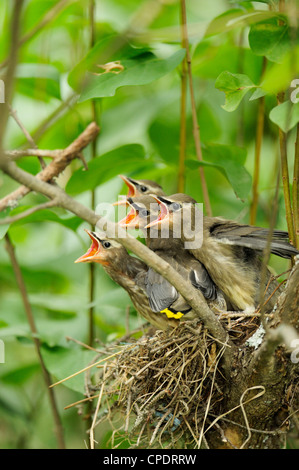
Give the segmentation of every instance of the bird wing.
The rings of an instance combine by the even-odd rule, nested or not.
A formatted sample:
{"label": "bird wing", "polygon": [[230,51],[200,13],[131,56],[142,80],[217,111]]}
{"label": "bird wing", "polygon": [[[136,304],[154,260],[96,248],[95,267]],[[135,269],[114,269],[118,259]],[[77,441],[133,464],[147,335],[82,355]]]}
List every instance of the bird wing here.
{"label": "bird wing", "polygon": [[189,278],[192,284],[195,288],[200,290],[205,298],[211,300],[215,300],[217,296],[217,291],[216,286],[212,280],[204,266],[199,262],[194,265],[190,271]]}
{"label": "bird wing", "polygon": [[[219,242],[234,245],[242,246],[256,250],[263,251],[267,246],[269,231],[268,229],[246,225],[240,225],[232,221],[227,220],[217,219],[218,220],[209,226],[210,235]],[[284,258],[289,258],[299,253],[299,251],[288,242],[288,232],[278,230],[274,230],[272,236],[270,247],[270,252]]]}
{"label": "bird wing", "polygon": [[162,276],[151,268],[149,268],[145,278],[145,285],[146,291],[151,309],[155,312],[160,312],[165,309],[169,307],[178,299],[179,295],[175,288]]}

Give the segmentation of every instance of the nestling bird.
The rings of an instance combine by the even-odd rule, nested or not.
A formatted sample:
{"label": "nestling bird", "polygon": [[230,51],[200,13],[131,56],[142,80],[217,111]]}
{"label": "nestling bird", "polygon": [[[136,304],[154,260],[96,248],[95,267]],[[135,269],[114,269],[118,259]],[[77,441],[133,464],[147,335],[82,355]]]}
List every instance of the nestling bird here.
{"label": "nestling bird", "polygon": [[[248,312],[254,311],[259,301],[263,250],[266,248],[269,230],[262,228],[238,223],[218,217],[205,217],[197,206],[194,199],[184,194],[176,194],[169,197],[155,196],[160,205],[160,213],[156,220],[147,225],[147,228],[168,226],[171,231],[177,234],[182,241],[189,244],[188,250],[197,259],[203,263],[215,284],[222,290],[234,310],[240,310]],[[270,252],[282,257],[288,258],[299,253],[288,241],[288,233],[280,230],[274,230],[270,245]],[[278,294],[267,303],[267,311],[272,310]],[[267,284],[270,277],[270,272],[268,269],[265,283]],[[195,228],[197,219],[202,221],[200,227]],[[200,244],[193,243],[199,235]]]}
{"label": "nestling bird", "polygon": [[161,186],[157,183],[155,181],[144,179],[137,180],[123,175],[119,175],[123,180],[128,187],[128,193],[125,199],[115,202],[114,205],[122,205],[126,204],[126,199],[130,197],[135,197],[152,194],[159,196],[163,196],[165,194]]}
{"label": "nestling bird", "polygon": [[[148,270],[148,266],[140,260],[128,254],[127,250],[120,244],[114,240],[108,238],[104,235],[92,231],[86,230],[92,241],[90,249],[82,256],[77,259],[74,263],[87,262],[95,262],[101,264],[109,276],[118,284],[127,291],[137,311],[148,321],[157,328],[165,330],[176,327],[179,323],[179,319],[192,310],[187,304],[177,301],[179,295],[174,295],[173,290],[168,298],[163,299],[165,303],[161,302],[161,311],[157,310],[153,311],[150,306],[148,296],[146,292],[146,278]],[[169,316],[166,314],[165,309],[175,313]]]}
{"label": "nestling bird", "polygon": [[[184,249],[182,242],[177,238],[161,238],[159,230],[152,232],[150,237],[145,228],[152,218],[156,219],[158,215],[159,205],[152,196],[140,196],[142,197],[128,198],[127,202],[131,208],[131,210],[126,218],[119,222],[122,227],[139,228],[145,233],[147,246],[168,263],[185,279],[189,279],[190,285],[201,291],[211,309],[217,312],[226,310],[226,302],[223,295],[214,283],[202,263],[197,260],[194,256]],[[161,311],[170,301],[172,308],[164,311],[169,316],[174,316],[175,319],[182,315],[176,311],[187,310],[189,307],[185,300],[167,280],[153,269],[149,268],[145,278],[146,290],[151,308],[155,311]],[[193,316],[193,312],[190,312],[189,317]]]}

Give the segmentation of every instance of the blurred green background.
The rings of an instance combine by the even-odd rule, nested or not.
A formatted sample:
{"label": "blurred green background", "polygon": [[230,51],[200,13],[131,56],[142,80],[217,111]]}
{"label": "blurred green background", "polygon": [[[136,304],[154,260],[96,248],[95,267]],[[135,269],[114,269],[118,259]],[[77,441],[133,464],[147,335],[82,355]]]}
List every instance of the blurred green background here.
{"label": "blurred green background", "polygon": [[[23,12],[21,38],[30,35],[20,49],[13,104],[19,118],[41,149],[63,149],[76,138],[94,118],[94,110],[101,129],[93,155],[91,144],[84,152],[91,176],[83,169],[81,160],[74,160],[57,181],[68,193],[90,208],[93,189],[96,203],[112,202],[127,191],[118,174],[157,180],[168,194],[177,192],[178,174],[182,53],[181,49],[180,2],[176,0],[95,0],[94,20],[90,14],[93,1],[26,0]],[[263,64],[266,56],[265,124],[262,146],[259,197],[256,225],[268,227],[271,218],[279,160],[278,125],[268,115],[277,104],[276,94],[280,87],[289,87],[291,72],[280,73],[292,49],[290,44],[272,43],[253,29],[261,22],[277,22],[278,2],[258,2],[218,0],[187,0],[187,14],[194,87],[207,185],[214,215],[248,223],[252,192],[258,99],[249,99],[260,84]],[[27,288],[42,346],[42,354],[54,382],[86,366],[95,355],[67,337],[86,343],[88,339],[90,296],[90,267],[73,263],[90,245],[84,229],[89,226],[61,209],[48,209],[9,226],[0,226],[0,337],[5,343],[5,363],[0,364],[0,448],[53,448],[57,447],[48,399],[23,306],[3,238],[7,229],[14,246]],[[96,266],[94,309],[95,337],[104,344],[126,333],[126,308],[130,306],[130,329],[142,324],[125,292],[110,280],[100,266]],[[67,448],[85,448],[87,442],[85,408],[64,410],[65,406],[84,397],[84,379],[82,375],[55,388],[59,412],[62,420]],[[193,136],[190,97],[187,93],[187,146],[185,168],[185,191],[199,202],[203,201]],[[246,96],[237,97],[237,105],[233,111],[224,110],[225,96],[220,76],[223,72],[246,75],[253,85]],[[95,66],[121,59],[129,67],[136,67],[124,86],[119,75],[108,77],[92,75],[92,86],[83,87],[85,73],[104,71]],[[2,0],[0,4],[0,65],[8,55],[8,35],[13,2]],[[26,144],[26,139],[14,120],[10,118],[4,144],[6,149],[15,149]],[[30,194],[21,200],[17,209],[12,208],[10,215],[46,200],[41,195]],[[287,230],[283,194],[280,186],[276,228]],[[290,176],[294,165],[295,124],[288,134],[288,152]],[[100,447],[110,447],[111,430],[107,422],[96,436]],[[0,174],[0,198],[14,190],[19,184]],[[40,170],[37,158],[27,157],[18,161],[19,166],[34,174]],[[276,274],[285,271],[289,262],[271,256],[271,265]],[[55,14],[42,29],[38,26],[53,9]]]}

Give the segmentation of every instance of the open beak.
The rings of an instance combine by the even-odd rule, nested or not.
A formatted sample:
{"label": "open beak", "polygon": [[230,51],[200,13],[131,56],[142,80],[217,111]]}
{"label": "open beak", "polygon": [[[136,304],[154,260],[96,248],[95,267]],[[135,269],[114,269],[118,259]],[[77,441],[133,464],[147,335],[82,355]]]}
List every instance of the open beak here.
{"label": "open beak", "polygon": [[91,246],[87,252],[76,260],[75,259],[74,263],[87,262],[91,262],[94,260],[94,256],[99,252],[100,248],[100,241],[94,236],[92,232],[86,229],[85,230],[91,238],[92,242]]}
{"label": "open beak", "polygon": [[137,224],[138,225],[136,218],[137,220],[138,215],[134,207],[131,206],[131,210],[127,215],[125,218],[118,222],[118,226],[119,225],[122,227],[133,228],[137,228]]}
{"label": "open beak", "polygon": [[163,222],[169,218],[169,212],[167,204],[163,202],[162,201],[160,198],[155,196],[156,195],[150,195],[158,202],[159,206],[159,214],[157,218],[149,223],[145,228],[149,228],[156,225],[161,225],[162,223]]}
{"label": "open beak", "polygon": [[121,205],[125,205],[126,203],[126,199],[130,197],[135,197],[136,195],[136,188],[133,182],[133,180],[123,175],[119,175],[120,178],[124,181],[128,188],[128,193],[126,197],[125,197],[121,200],[114,203],[112,204],[115,206]]}

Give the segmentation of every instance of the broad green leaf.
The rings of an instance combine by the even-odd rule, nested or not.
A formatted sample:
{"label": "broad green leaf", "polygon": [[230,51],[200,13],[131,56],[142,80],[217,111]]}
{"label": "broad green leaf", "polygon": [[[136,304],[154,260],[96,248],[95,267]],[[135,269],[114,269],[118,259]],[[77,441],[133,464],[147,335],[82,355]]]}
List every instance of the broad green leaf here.
{"label": "broad green leaf", "polygon": [[291,48],[290,29],[286,23],[280,25],[277,18],[258,23],[254,25],[252,25],[248,36],[250,47],[255,54],[264,56],[269,60],[275,62],[281,62],[285,54]]}
{"label": "broad green leaf", "polygon": [[17,68],[16,74],[18,90],[24,94],[36,99],[47,100],[52,97],[59,99],[61,99],[60,90],[60,74],[57,68],[51,65],[34,63],[22,63]]}
{"label": "broad green leaf", "polygon": [[72,176],[68,182],[66,189],[67,193],[75,195],[85,191],[93,189],[117,175],[123,173],[127,174],[128,172],[132,171],[138,167],[149,167],[153,165],[153,162],[145,157],[144,148],[138,144],[129,144],[115,149],[101,156],[96,158],[89,162],[87,171],[82,168],[78,169]]}
{"label": "broad green leaf", "polygon": [[246,151],[240,147],[217,144],[207,144],[203,150],[204,161],[200,162],[197,160],[190,159],[186,161],[186,165],[190,168],[194,169],[199,167],[201,165],[218,168],[225,176],[232,187],[237,197],[243,200],[247,197],[251,187],[251,182],[252,180],[250,175],[244,166],[246,158]]}
{"label": "broad green leaf", "polygon": [[282,129],[285,133],[291,130],[299,121],[299,103],[295,104],[291,103],[291,101],[285,101],[285,102],[273,108],[270,112],[269,116],[270,120]]}
{"label": "broad green leaf", "polygon": [[132,58],[137,55],[148,54],[153,56],[149,49],[133,47],[123,39],[123,45],[119,48],[119,37],[114,34],[110,34],[99,41],[90,49],[85,57],[73,68],[68,77],[68,82],[72,88],[80,92],[86,77],[86,72],[93,72],[97,73],[101,71],[99,65],[114,61]]}
{"label": "broad green leaf", "polygon": [[233,74],[227,71],[225,71],[220,74],[215,83],[215,87],[221,91],[225,92],[225,104],[221,107],[229,112],[236,110],[244,96],[248,93],[247,92],[256,88],[256,86],[249,77],[243,74]]}
{"label": "broad green leaf", "polygon": [[265,20],[277,16],[277,13],[273,11],[257,10],[251,9],[251,11],[246,11],[242,8],[234,8],[227,11],[213,19],[209,25],[206,32],[205,36],[209,36],[222,33],[227,32],[236,28],[246,27],[251,24],[256,22]]}
{"label": "broad green leaf", "polygon": [[[46,366],[50,373],[54,376],[56,381],[63,379],[87,367],[96,356],[96,352],[81,349],[73,347],[67,348],[60,347],[50,348],[42,346],[41,350]],[[83,372],[64,382],[63,385],[71,389],[84,394],[84,372]],[[91,376],[97,370],[95,366],[91,371]]]}
{"label": "broad green leaf", "polygon": [[135,59],[120,61],[120,66],[122,66],[123,70],[110,72],[106,73],[102,73],[98,76],[89,74],[89,83],[83,91],[79,99],[79,103],[89,99],[113,96],[118,88],[124,86],[143,85],[148,84],[164,76],[176,68],[182,61],[186,53],[185,49],[181,49],[168,58],[166,59],[160,59],[156,57],[138,57]]}
{"label": "broad green leaf", "polygon": [[2,383],[11,385],[18,386],[22,385],[28,380],[36,373],[41,371],[41,366],[37,363],[32,363],[34,364],[24,365],[20,366],[22,367],[18,367],[9,371],[2,375],[1,376],[1,381]]}

